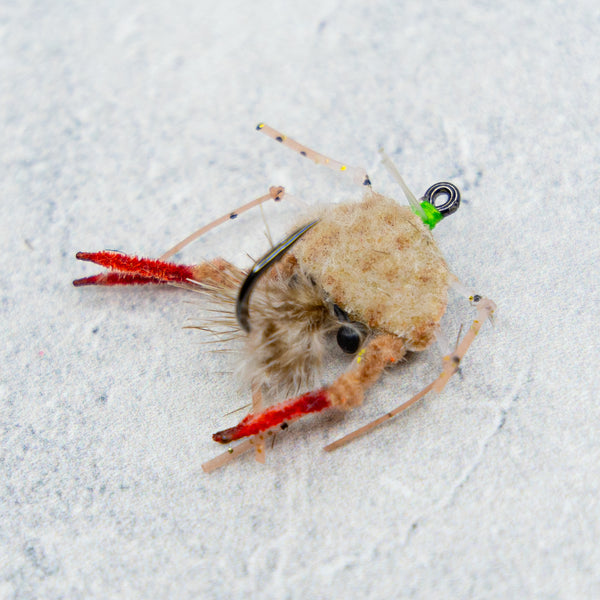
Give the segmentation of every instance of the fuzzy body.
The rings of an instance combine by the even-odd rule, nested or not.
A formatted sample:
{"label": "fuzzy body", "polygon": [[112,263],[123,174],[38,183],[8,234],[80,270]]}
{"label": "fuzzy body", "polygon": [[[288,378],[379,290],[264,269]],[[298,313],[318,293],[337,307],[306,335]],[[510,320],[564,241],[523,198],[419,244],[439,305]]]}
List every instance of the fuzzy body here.
{"label": "fuzzy body", "polygon": [[300,270],[310,275],[327,296],[350,315],[352,319],[362,322],[372,329],[396,335],[405,341],[407,350],[419,351],[426,348],[433,340],[437,326],[446,309],[449,275],[448,267],[430,232],[410,208],[374,192],[369,192],[362,202],[330,206],[319,215],[320,222],[305,234],[290,252],[298,262]]}
{"label": "fuzzy body", "polygon": [[331,303],[318,285],[298,269],[294,259],[290,256],[272,269],[258,285],[252,296],[250,311],[251,330],[246,336],[242,374],[255,385],[260,384],[267,396],[289,395],[313,386],[321,371],[326,348],[326,336],[339,325]]}
{"label": "fuzzy body", "polygon": [[234,308],[239,288],[246,274],[218,259],[195,267],[202,290],[211,297],[222,317],[216,320],[213,313],[211,321],[213,333],[215,324],[220,325],[227,338],[232,334],[245,340],[239,369],[242,378],[271,398],[297,393],[313,386],[320,374],[327,346],[327,336],[343,324],[333,305],[342,308],[352,320],[364,325],[375,334],[387,334],[397,339],[402,350],[422,351],[432,342],[439,322],[446,308],[449,273],[447,266],[429,231],[411,209],[370,191],[363,201],[332,206],[317,214],[319,222],[296,243],[280,262],[273,265],[257,284],[250,301],[250,332],[242,332],[235,319]]}

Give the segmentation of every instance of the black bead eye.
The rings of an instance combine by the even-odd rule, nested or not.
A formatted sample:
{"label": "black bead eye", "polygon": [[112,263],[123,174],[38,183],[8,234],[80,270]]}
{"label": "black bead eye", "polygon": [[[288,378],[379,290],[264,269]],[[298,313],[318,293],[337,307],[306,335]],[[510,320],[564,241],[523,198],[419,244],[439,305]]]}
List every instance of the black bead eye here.
{"label": "black bead eye", "polygon": [[348,354],[353,354],[357,352],[361,344],[361,336],[355,328],[347,325],[343,325],[338,329],[336,338],[338,344],[342,351]]}

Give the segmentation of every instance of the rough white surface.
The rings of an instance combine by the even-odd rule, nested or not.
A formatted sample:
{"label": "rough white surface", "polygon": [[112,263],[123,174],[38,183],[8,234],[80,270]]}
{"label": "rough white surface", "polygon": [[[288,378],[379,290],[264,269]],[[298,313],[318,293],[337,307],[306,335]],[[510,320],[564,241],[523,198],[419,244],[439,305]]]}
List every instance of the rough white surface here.
{"label": "rough white surface", "polygon": [[[0,599],[9,598],[483,598],[600,598],[600,462],[598,380],[600,101],[600,10],[597,2],[343,2],[305,0],[301,3],[179,1],[174,3],[133,0],[129,2],[5,2],[0,5],[1,410],[0,489]],[[247,457],[208,477],[200,465],[218,451],[209,434],[239,418],[223,414],[247,402],[247,390],[238,390],[227,356],[206,353],[196,332],[179,329],[194,308],[178,290],[73,289],[70,280],[96,271],[74,260],[75,251],[114,248],[155,256],[208,220],[280,183],[299,196],[322,202],[356,190],[253,131],[261,119],[321,151],[367,169],[379,192],[401,196],[377,159],[377,148],[383,144],[417,194],[438,180],[453,180],[464,191],[461,211],[436,229],[438,241],[456,274],[500,305],[496,329],[486,327],[445,392],[346,448],[327,455],[321,447],[404,400],[439,372],[439,354],[434,348],[387,375],[362,408],[344,417],[324,414],[294,424],[277,442],[264,468]],[[258,210],[184,251],[183,260],[266,249]],[[472,314],[457,300],[446,319],[451,339]],[[344,367],[335,356],[327,379]]]}

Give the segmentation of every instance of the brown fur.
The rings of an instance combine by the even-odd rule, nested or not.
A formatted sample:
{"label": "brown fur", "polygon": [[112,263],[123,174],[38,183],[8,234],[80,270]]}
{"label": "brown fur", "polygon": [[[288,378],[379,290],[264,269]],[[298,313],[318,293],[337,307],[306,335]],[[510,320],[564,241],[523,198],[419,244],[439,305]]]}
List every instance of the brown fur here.
{"label": "brown fur", "polygon": [[355,368],[339,378],[330,389],[332,401],[337,406],[349,408],[361,403],[365,389],[374,383],[386,365],[401,358],[407,350],[422,350],[432,342],[440,319],[445,309],[449,274],[446,264],[429,231],[410,209],[371,191],[363,202],[342,204],[328,208],[319,215],[320,222],[306,233],[279,263],[272,267],[257,283],[250,302],[250,331],[247,335],[240,330],[234,315],[237,292],[246,274],[220,258],[196,267],[201,284],[199,289],[210,297],[220,318],[211,317],[210,327],[199,327],[228,338],[244,339],[240,372],[249,384],[262,389],[269,396],[291,395],[312,385],[320,373],[324,357],[326,335],[340,326],[333,309],[334,303],[378,335],[367,346],[365,354]]}
{"label": "brown fur", "polygon": [[326,335],[338,325],[331,304],[325,296],[322,289],[301,271],[279,272],[275,269],[257,285],[252,297],[250,307],[251,330],[246,338],[242,373],[247,378],[263,386],[270,394],[292,394],[312,385],[321,372],[324,355]]}
{"label": "brown fur", "polygon": [[209,300],[210,319],[194,327],[208,332],[224,340],[241,339],[244,343],[238,369],[243,379],[255,387],[261,388],[268,398],[294,394],[300,390],[310,387],[318,377],[322,368],[327,334],[340,325],[334,313],[332,304],[323,291],[314,281],[299,269],[293,256],[287,255],[280,263],[275,265],[261,278],[252,294],[250,305],[250,331],[248,335],[240,329],[235,317],[235,308],[238,290],[246,275],[221,259],[197,266],[196,271],[204,276],[203,283],[194,286],[197,291],[206,295]]}

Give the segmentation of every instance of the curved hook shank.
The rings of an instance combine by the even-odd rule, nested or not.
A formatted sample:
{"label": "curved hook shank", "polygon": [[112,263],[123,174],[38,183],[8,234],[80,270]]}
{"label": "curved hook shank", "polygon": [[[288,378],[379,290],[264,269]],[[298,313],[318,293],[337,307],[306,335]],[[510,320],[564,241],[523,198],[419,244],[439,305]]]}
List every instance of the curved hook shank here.
{"label": "curved hook shank", "polygon": [[236,306],[236,317],[240,325],[244,331],[250,332],[249,315],[249,302],[252,291],[259,279],[269,267],[282,258],[285,253],[310,229],[318,222],[318,219],[307,224],[295,231],[273,248],[259,260],[255,264],[242,284],[238,296]]}

